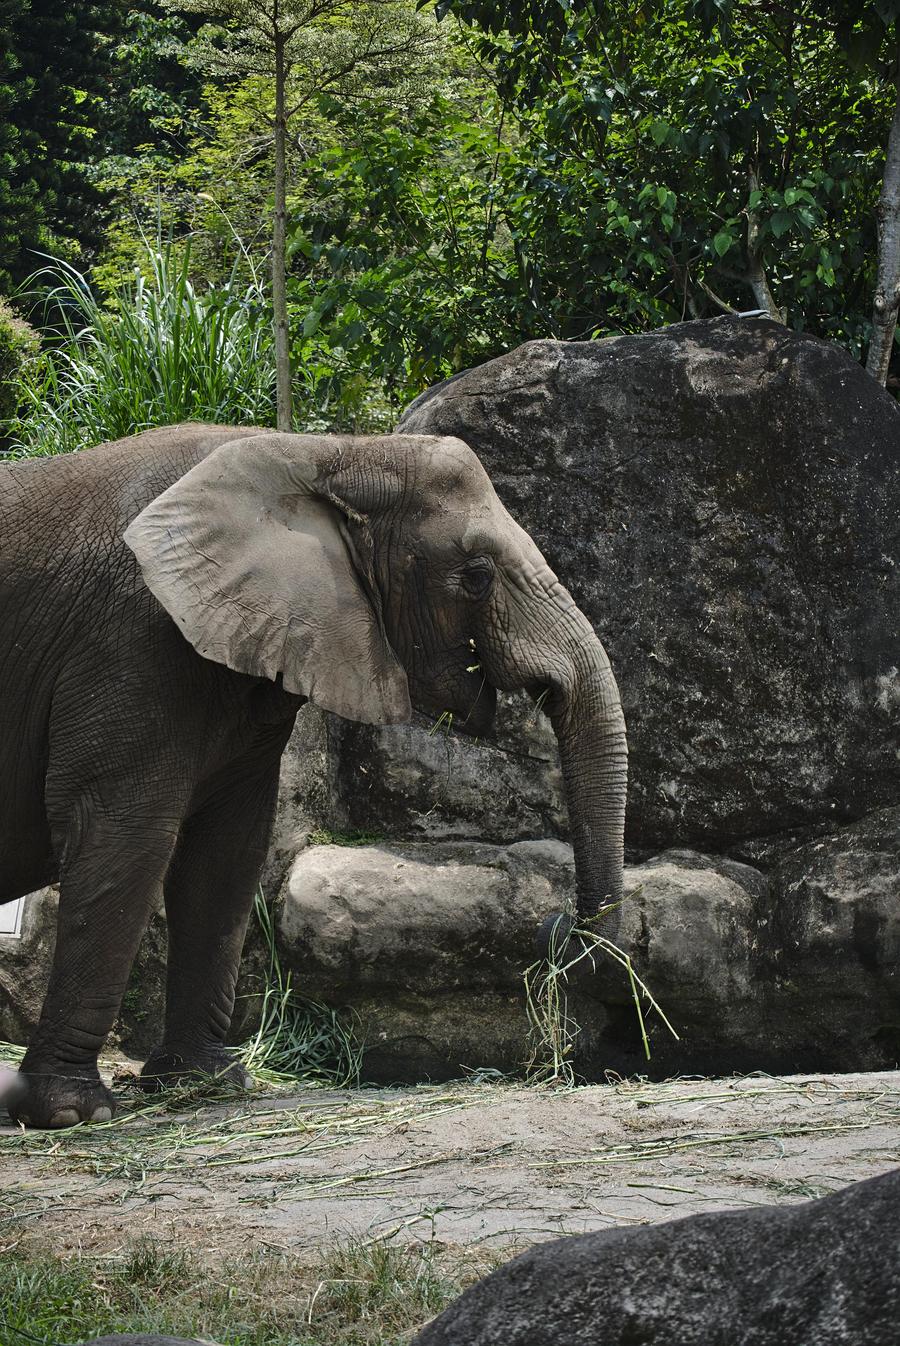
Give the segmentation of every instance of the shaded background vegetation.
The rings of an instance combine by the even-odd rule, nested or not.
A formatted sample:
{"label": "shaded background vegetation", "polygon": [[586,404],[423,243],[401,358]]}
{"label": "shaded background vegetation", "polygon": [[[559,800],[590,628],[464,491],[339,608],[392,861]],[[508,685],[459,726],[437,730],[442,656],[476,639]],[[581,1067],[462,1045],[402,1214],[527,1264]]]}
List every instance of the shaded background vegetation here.
{"label": "shaded background vegetation", "polygon": [[[439,379],[534,337],[585,339],[729,311],[758,310],[867,354],[878,258],[877,208],[896,97],[898,0],[552,0],[442,0],[419,7],[407,0],[170,0],[132,5],[3,0],[0,15],[0,288],[45,336],[39,357],[6,310],[0,310],[0,368],[21,370],[6,397],[7,449],[52,452],[181,416],[274,423],[276,374],[271,328],[275,132],[283,126],[286,146],[284,249],[294,423],[300,429],[387,427],[408,399]],[[286,111],[278,122],[273,57],[252,25],[292,33],[286,68]]]}

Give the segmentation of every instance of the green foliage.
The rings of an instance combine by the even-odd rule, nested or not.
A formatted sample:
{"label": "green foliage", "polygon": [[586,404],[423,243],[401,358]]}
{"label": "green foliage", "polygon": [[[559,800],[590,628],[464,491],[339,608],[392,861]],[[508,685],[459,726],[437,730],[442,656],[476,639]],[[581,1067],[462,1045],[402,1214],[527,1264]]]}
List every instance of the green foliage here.
{"label": "green foliage", "polygon": [[[548,225],[557,236],[556,254],[567,260],[564,290],[591,300],[587,277],[595,277],[593,301],[584,306],[599,331],[632,330],[686,316],[708,316],[729,307],[784,313],[792,324],[838,339],[858,355],[867,337],[877,244],[874,217],[895,90],[852,65],[836,32],[844,2],[765,6],[741,0],[704,5],[693,0],[495,5],[486,0],[447,0],[442,7],[483,26],[472,37],[480,56],[493,69],[502,100],[530,154],[532,173],[522,176],[526,202],[524,238],[534,289],[542,295],[554,288],[554,253],[545,254],[540,235]],[[894,0],[863,7],[870,14],[894,12]]]}
{"label": "green foliage", "polygon": [[290,213],[289,248],[293,263],[289,285],[296,368],[322,368],[344,387],[366,387],[369,379],[383,387],[393,408],[444,375],[491,356],[527,333],[534,304],[520,286],[514,247],[507,233],[498,242],[495,195],[500,188],[495,130],[466,121],[448,98],[438,95],[427,104],[400,116],[383,107],[380,118],[333,103],[332,116],[344,127],[344,143],[328,147],[306,165],[306,210],[298,206]]}
{"label": "green foliage", "polygon": [[[877,254],[876,210],[891,112],[899,0],[802,0],[772,7],[749,0],[531,0],[503,6],[485,0],[442,0],[443,23],[414,14],[412,0],[330,0],[325,10],[292,0],[280,18],[287,63],[287,286],[296,424],[307,431],[389,429],[402,405],[431,383],[534,337],[581,339],[731,311],[761,310],[844,344],[859,357],[867,342]],[[268,9],[263,0],[169,0],[133,8],[115,45],[118,87],[101,184],[121,201],[92,283],[122,302],[135,267],[147,271],[143,233],[157,221],[176,241],[198,294],[252,292],[271,314],[273,86]],[[92,428],[63,436],[66,443],[87,442],[104,417],[92,417]],[[59,379],[44,390],[54,407],[67,398]],[[145,424],[136,404],[116,423]],[[164,414],[157,392],[150,418]]]}
{"label": "green foliage", "polygon": [[66,452],[154,426],[189,420],[262,425],[271,424],[273,377],[272,340],[264,289],[255,277],[246,283],[231,277],[215,288],[200,291],[191,280],[191,248],[158,243],[145,248],[146,275],[140,273],[116,293],[109,308],[101,303],[77,269],[65,263],[56,263],[34,278],[48,288],[48,303],[62,315],[55,341],[26,372],[21,385],[22,410],[14,426],[13,453],[25,456]]}
{"label": "green foliage", "polygon": [[112,68],[112,41],[122,22],[122,7],[111,0],[73,0],[63,5],[54,0],[4,0],[0,8],[0,285],[18,284],[34,267],[34,251],[67,251],[98,244],[103,199],[92,179],[90,163],[102,154],[109,111],[107,94]]}
{"label": "green foliage", "polygon": [[[181,152],[185,136],[197,127],[202,99],[201,79],[186,65],[185,56],[189,43],[194,39],[198,25],[181,16],[162,13],[156,5],[128,8],[114,51],[115,74],[109,147],[114,155],[122,156],[121,165],[139,164],[142,158],[151,159]],[[105,183],[111,171],[108,155],[99,172]]]}
{"label": "green foliage", "polygon": [[162,0],[167,9],[205,19],[186,55],[191,65],[209,75],[227,78],[274,77],[279,60],[292,83],[285,113],[289,121],[310,98],[330,91],[359,92],[378,84],[398,85],[408,77],[410,62],[415,70],[417,54],[433,39],[433,25],[400,0],[281,0],[276,8],[267,0]]}
{"label": "green foliage", "polygon": [[21,384],[29,369],[37,359],[40,345],[38,335],[32,327],[15,313],[5,300],[0,297],[0,444],[2,444],[5,424],[13,419],[19,405]]}

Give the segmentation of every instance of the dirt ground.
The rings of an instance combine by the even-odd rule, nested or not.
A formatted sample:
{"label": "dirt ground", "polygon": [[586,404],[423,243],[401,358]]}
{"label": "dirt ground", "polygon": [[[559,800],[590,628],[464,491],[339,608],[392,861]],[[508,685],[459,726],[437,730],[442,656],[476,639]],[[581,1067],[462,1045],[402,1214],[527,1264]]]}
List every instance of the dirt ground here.
{"label": "dirt ground", "polygon": [[45,1251],[111,1253],[139,1236],[190,1244],[199,1256],[270,1250],[300,1252],[342,1237],[432,1239],[457,1245],[521,1245],[565,1233],[664,1220],[712,1209],[794,1201],[822,1194],[900,1164],[900,1072],[880,1074],[626,1082],[563,1091],[484,1081],[394,1090],[267,1092],[232,1101],[153,1106],[122,1093],[119,1116],[111,1123],[48,1134],[0,1126],[0,1254],[37,1235]]}

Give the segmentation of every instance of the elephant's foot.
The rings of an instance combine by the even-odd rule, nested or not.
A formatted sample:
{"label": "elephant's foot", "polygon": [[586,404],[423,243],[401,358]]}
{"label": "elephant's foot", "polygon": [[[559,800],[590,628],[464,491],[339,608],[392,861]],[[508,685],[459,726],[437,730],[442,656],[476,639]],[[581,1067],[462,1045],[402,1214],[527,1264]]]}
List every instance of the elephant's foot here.
{"label": "elephant's foot", "polygon": [[253,1078],[226,1048],[200,1050],[194,1049],[175,1049],[162,1046],[154,1051],[143,1067],[140,1078],[141,1088],[148,1092],[156,1092],[182,1085],[195,1085],[202,1082],[246,1090],[253,1087]]}
{"label": "elephant's foot", "polygon": [[52,1129],[68,1127],[83,1122],[108,1122],[115,1113],[115,1101],[100,1079],[98,1072],[82,1067],[77,1074],[74,1068],[63,1069],[57,1064],[32,1062],[26,1057],[18,1076],[19,1089],[11,1089],[5,1105],[13,1121],[29,1127]]}

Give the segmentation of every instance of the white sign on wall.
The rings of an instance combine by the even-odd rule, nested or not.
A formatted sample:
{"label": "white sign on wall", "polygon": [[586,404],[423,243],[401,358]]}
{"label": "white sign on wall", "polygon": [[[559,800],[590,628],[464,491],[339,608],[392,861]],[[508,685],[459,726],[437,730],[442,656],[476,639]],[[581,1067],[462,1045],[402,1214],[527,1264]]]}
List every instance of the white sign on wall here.
{"label": "white sign on wall", "polygon": [[21,925],[25,898],[20,898],[0,906],[0,936],[19,938],[21,934]]}

